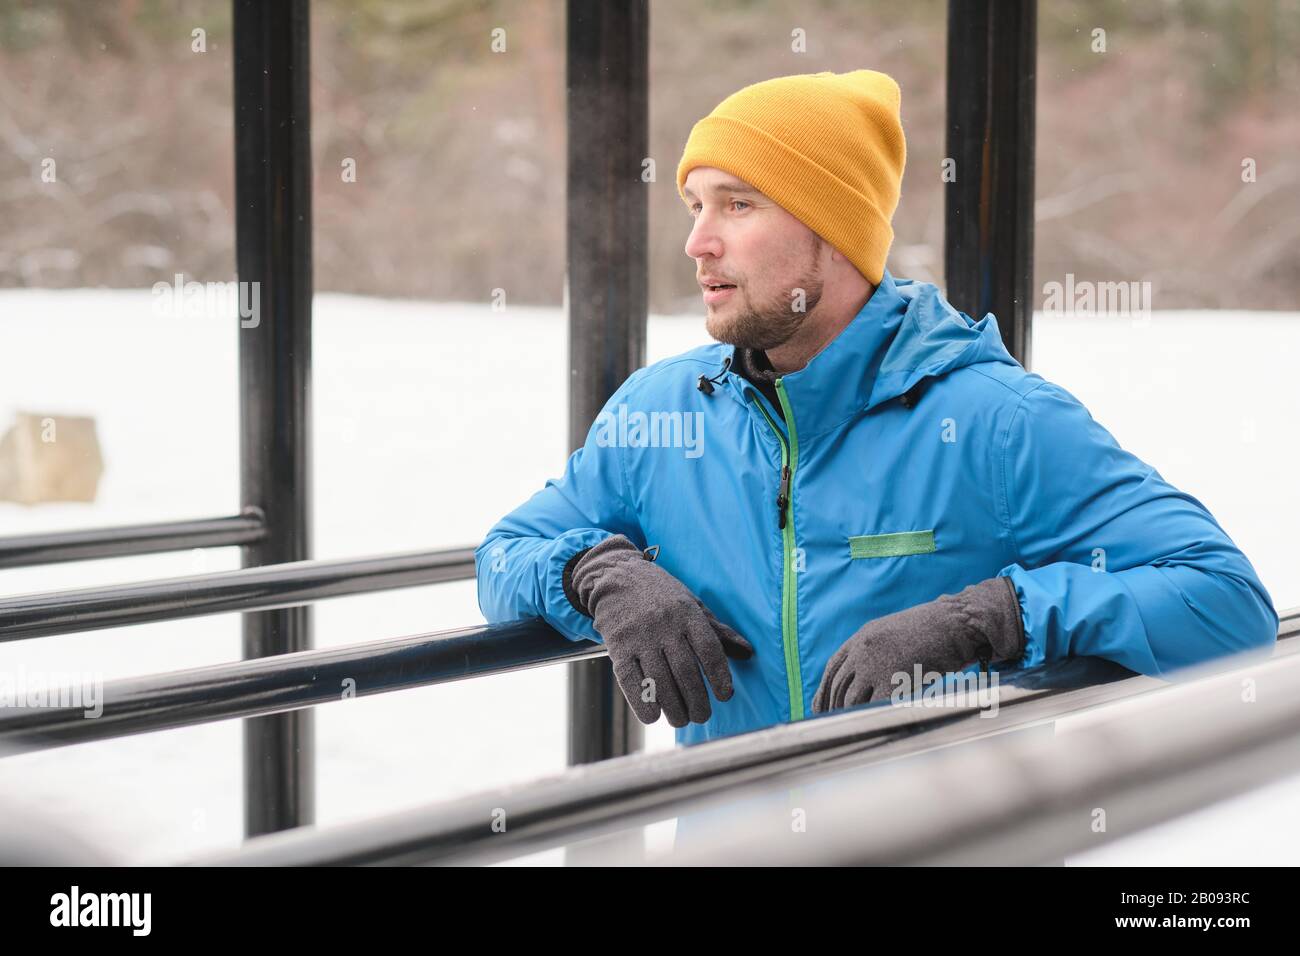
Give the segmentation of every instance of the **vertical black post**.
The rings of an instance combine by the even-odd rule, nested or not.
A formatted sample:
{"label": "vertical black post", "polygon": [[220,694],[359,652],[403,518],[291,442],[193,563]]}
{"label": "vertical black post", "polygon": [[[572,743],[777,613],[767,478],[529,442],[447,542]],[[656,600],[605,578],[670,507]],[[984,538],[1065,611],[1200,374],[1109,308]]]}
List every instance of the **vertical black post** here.
{"label": "vertical black post", "polygon": [[[602,405],[632,372],[644,364],[647,313],[648,233],[648,184],[641,177],[648,154],[648,3],[643,0],[615,3],[599,0],[567,0],[567,290],[570,368],[569,421],[570,449],[579,448]],[[643,743],[642,726],[621,696],[607,658],[569,664],[569,765],[593,762],[639,750]]]}
{"label": "vertical black post", "polygon": [[[238,317],[241,411],[241,507],[258,507],[266,517],[265,539],[241,548],[241,567],[305,560],[310,557],[310,397],[312,280],[310,139],[309,126],[308,0],[233,0],[236,235],[237,275],[254,314]],[[250,836],[314,823],[314,775],[312,710],[306,709],[244,721],[245,833]],[[312,647],[309,606],[243,614],[243,654],[246,659],[304,650]]]}
{"label": "vertical black post", "polygon": [[1007,348],[1025,368],[1029,368],[1033,301],[1033,233],[1037,0],[950,0],[948,9],[947,94],[947,157],[955,161],[956,181],[946,183],[945,271],[949,301],[976,320],[993,311]]}

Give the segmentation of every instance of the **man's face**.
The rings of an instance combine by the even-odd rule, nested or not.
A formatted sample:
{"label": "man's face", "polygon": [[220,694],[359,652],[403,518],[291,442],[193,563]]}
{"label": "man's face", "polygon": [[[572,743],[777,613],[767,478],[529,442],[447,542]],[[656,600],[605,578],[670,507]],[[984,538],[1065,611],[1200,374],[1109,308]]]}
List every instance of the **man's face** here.
{"label": "man's face", "polygon": [[[707,310],[706,329],[715,340],[743,347],[768,350],[789,341],[821,299],[823,284],[822,273],[825,244],[820,237],[778,204],[728,172],[711,167],[696,167],[689,172],[683,188],[694,222],[684,250],[696,263],[697,282],[732,284],[734,289],[715,292],[704,286],[702,290]],[[803,290],[802,311],[795,290]]]}

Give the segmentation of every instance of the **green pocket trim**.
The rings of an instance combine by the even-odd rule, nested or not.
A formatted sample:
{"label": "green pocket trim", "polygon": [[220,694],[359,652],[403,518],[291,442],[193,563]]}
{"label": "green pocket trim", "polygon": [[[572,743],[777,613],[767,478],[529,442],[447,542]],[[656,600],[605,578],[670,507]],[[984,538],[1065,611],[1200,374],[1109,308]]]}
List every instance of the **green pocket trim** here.
{"label": "green pocket trim", "polygon": [[934,532],[932,528],[928,530],[857,536],[849,536],[850,554],[851,559],[887,557],[935,552]]}

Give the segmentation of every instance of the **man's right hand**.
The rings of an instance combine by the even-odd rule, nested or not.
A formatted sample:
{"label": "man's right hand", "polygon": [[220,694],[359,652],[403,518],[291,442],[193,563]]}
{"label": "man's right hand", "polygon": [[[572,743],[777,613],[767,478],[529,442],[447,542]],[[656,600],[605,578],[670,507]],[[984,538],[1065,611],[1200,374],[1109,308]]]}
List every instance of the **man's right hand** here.
{"label": "man's right hand", "polygon": [[613,535],[587,550],[574,564],[571,575],[572,589],[605,644],[618,684],[638,719],[647,724],[655,723],[662,710],[673,727],[709,720],[713,712],[701,670],[721,702],[732,698],[733,686],[727,657],[743,660],[753,656],[753,648],[743,636],[719,621],[683,583],[649,559],[624,535]]}

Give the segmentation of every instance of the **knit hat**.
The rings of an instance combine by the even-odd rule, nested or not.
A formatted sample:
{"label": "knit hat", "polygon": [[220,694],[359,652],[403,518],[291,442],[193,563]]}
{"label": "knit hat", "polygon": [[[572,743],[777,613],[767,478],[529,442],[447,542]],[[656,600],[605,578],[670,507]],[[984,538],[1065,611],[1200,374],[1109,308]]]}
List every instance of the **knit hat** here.
{"label": "knit hat", "polygon": [[898,202],[907,149],[900,119],[900,89],[887,74],[865,69],[839,74],[828,72],[778,77],[748,86],[729,96],[693,127],[678,167],[677,180],[680,196],[689,171],[698,166],[716,167],[737,176],[771,198],[846,256],[871,283],[879,285],[893,236],[891,219]]}

